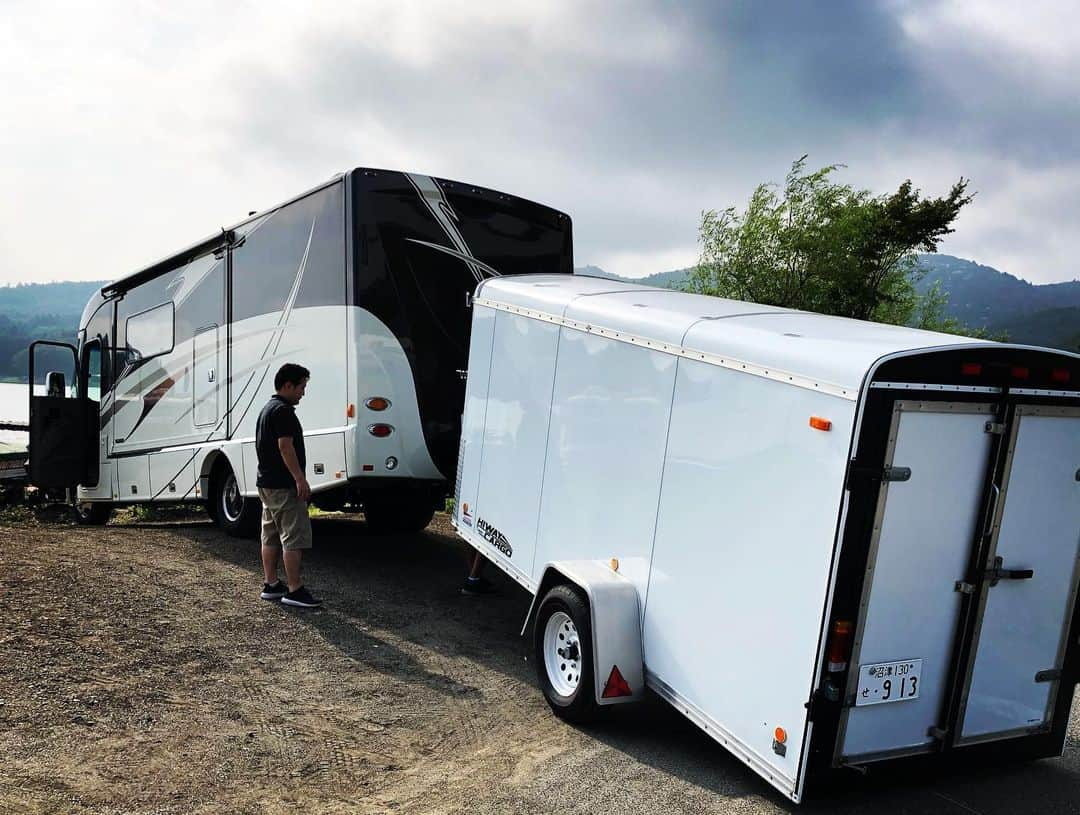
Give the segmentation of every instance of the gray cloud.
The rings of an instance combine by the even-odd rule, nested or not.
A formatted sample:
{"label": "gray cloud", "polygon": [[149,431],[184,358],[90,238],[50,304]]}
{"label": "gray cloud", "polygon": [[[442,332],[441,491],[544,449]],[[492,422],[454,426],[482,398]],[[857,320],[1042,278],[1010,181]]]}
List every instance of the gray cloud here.
{"label": "gray cloud", "polygon": [[[1039,237],[1072,229],[1080,195],[1059,184],[1041,194],[1030,178],[1075,177],[1080,161],[1075,139],[1080,95],[1068,42],[1050,49],[1038,25],[998,20],[1010,7],[988,10],[967,0],[862,2],[639,3],[557,3],[520,10],[512,5],[373,4],[365,8],[314,6],[301,18],[252,2],[207,25],[164,4],[112,30],[106,24],[91,32],[98,49],[65,57],[63,35],[50,34],[26,55],[54,75],[70,58],[67,89],[43,108],[32,77],[23,96],[9,85],[0,100],[82,145],[86,181],[103,200],[152,202],[133,217],[140,229],[129,253],[143,261],[353,165],[394,166],[467,180],[550,203],[575,217],[576,259],[637,275],[693,261],[700,210],[743,203],[757,181],[781,178],[793,158],[809,152],[814,163],[845,162],[845,180],[884,192],[908,176],[929,193],[941,193],[960,175],[971,176],[981,194],[944,247],[1038,281],[1073,276],[1062,240]],[[33,121],[0,147],[25,165],[46,163],[62,142],[34,143]],[[0,204],[9,231],[0,238],[13,262],[31,269],[36,256],[19,249],[11,231],[23,216],[13,205]],[[109,206],[87,215],[84,231],[109,233]],[[86,276],[113,276],[116,270],[88,266]],[[16,180],[24,186],[42,175],[27,171]],[[18,229],[45,231],[23,220]],[[1010,232],[994,228],[1008,218]]]}

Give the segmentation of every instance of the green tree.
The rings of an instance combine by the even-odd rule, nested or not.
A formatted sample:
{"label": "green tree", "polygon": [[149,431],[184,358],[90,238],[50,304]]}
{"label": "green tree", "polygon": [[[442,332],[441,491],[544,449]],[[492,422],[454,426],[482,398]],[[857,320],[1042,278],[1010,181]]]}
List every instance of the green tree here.
{"label": "green tree", "polygon": [[[830,165],[812,172],[805,170],[806,155],[793,163],[782,189],[772,184],[759,184],[742,214],[734,207],[703,212],[700,228],[701,257],[685,285],[687,291],[829,314],[907,325],[924,314],[926,323],[943,314],[942,292],[934,290],[928,312],[914,286],[919,276],[915,252],[935,252],[963,206],[973,200],[962,177],[943,198],[926,198],[906,180],[893,194],[880,196],[832,180],[842,165]],[[938,330],[964,331],[961,324],[938,319]]]}

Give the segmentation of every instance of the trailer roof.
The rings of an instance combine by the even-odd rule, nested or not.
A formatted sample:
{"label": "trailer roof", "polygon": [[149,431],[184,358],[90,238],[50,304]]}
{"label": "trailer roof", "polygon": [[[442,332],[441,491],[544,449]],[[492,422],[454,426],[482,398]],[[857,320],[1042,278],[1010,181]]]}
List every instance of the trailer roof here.
{"label": "trailer roof", "polygon": [[693,294],[587,276],[536,275],[525,277],[503,277],[486,280],[475,294],[478,300],[535,312],[593,330],[671,347],[690,356],[699,351],[705,358],[722,359],[727,363],[745,363],[777,373],[789,373],[850,394],[857,393],[865,376],[878,360],[893,353],[947,346],[987,344],[983,340]]}

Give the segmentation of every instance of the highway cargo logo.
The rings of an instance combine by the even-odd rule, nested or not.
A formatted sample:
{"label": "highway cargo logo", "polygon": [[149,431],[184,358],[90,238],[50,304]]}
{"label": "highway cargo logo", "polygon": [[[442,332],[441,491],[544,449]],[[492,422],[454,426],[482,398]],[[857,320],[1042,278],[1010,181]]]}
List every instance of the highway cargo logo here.
{"label": "highway cargo logo", "polygon": [[512,557],[513,551],[512,547],[506,537],[496,528],[480,518],[477,523],[477,529],[482,538],[486,540],[508,557]]}

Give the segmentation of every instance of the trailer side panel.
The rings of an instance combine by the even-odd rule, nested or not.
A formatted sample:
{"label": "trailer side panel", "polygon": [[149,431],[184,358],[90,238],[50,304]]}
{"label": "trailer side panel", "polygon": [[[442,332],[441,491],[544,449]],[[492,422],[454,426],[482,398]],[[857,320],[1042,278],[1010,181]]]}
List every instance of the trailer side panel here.
{"label": "trailer side panel", "polygon": [[563,327],[554,389],[551,426],[548,436],[544,487],[535,565],[539,567],[554,560],[619,558],[620,572],[636,586],[642,608],[647,584],[677,358]]}
{"label": "trailer side panel", "polygon": [[[846,400],[684,358],[679,363],[644,624],[645,668],[660,687],[670,688],[697,710],[703,726],[793,798],[810,692],[855,406]],[[810,428],[811,415],[832,421],[829,432]],[[776,727],[786,730],[787,745],[773,746]]]}

